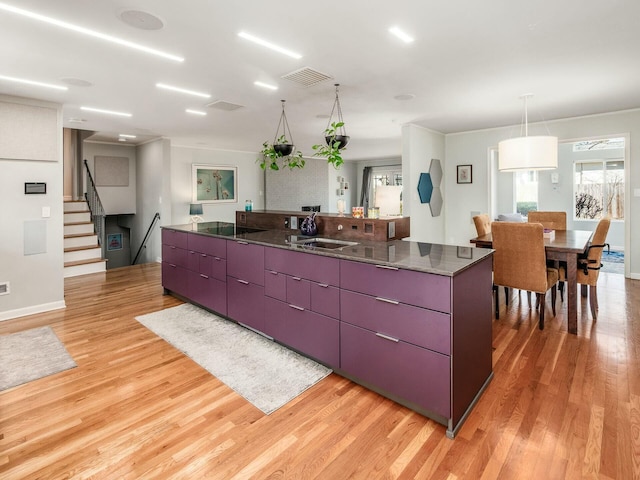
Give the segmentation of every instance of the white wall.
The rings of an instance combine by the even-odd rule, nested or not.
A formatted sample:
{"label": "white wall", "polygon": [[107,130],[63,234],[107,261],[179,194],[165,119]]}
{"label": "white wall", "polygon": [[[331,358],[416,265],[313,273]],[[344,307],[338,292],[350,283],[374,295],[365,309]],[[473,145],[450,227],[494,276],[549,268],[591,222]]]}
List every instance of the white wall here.
{"label": "white wall", "polygon": [[[489,160],[489,149],[497,147],[498,141],[512,137],[513,126],[486,130],[447,135],[445,140],[447,160],[444,164],[447,194],[444,204],[446,222],[445,229],[447,243],[464,245],[469,243],[469,239],[475,236],[475,230],[470,219],[471,213],[475,211],[489,212]],[[626,213],[627,232],[625,236],[625,251],[632,278],[640,278],[640,220],[638,216],[640,209],[640,196],[633,196],[634,190],[640,189],[640,110],[633,110],[547,122],[550,133],[559,137],[559,141],[627,134],[630,141],[627,150],[629,154],[625,159],[629,173],[626,187],[629,209]],[[455,173],[457,164],[473,164],[473,185],[457,185]],[[569,179],[566,173],[561,173],[561,185],[568,188]],[[551,183],[547,173],[540,176],[543,184]],[[532,130],[530,124],[530,134],[537,134]]]}
{"label": "white wall", "polygon": [[[413,125],[404,125],[402,131],[403,140],[402,151],[403,197],[403,216],[410,216],[410,227],[411,231],[410,240],[414,241],[436,243],[446,243],[445,232],[445,209],[449,201],[453,201],[448,191],[447,177],[453,178],[455,183],[455,175],[447,174],[447,164],[449,160],[445,158],[445,135]],[[421,204],[417,189],[420,173],[428,173],[432,159],[440,159],[443,170],[442,188],[443,202],[443,208],[441,214],[436,217],[432,217],[429,204]]]}
{"label": "white wall", "polygon": [[136,192],[136,147],[130,145],[99,143],[85,141],[83,145],[83,155],[87,162],[89,168],[95,181],[95,156],[125,157],[129,159],[129,186],[97,186],[97,190],[105,211],[106,215],[127,214],[135,214],[137,197]]}
{"label": "white wall", "polygon": [[[63,249],[63,170],[62,153],[63,137],[61,109],[60,105],[0,95],[0,109],[6,107],[6,102],[34,107],[33,111],[37,122],[47,119],[41,126],[49,130],[53,138],[58,138],[56,161],[44,161],[0,159],[0,262],[0,282],[9,282],[10,294],[0,296],[0,320],[56,309],[64,308]],[[38,221],[44,235],[26,239],[44,242],[44,252],[32,255],[25,255],[25,224]],[[47,193],[43,195],[24,195],[24,182],[47,182]],[[0,142],[7,131],[7,125],[0,124]],[[29,124],[23,124],[25,137],[30,136]],[[50,217],[43,217],[43,207],[50,208]],[[47,115],[40,117],[38,112],[47,111]],[[56,113],[49,116],[51,109]]]}

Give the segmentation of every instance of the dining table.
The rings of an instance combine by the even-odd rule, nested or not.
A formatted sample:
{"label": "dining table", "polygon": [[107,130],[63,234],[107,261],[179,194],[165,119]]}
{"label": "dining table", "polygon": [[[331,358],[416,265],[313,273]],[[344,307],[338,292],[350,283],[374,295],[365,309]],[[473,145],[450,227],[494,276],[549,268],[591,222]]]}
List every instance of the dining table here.
{"label": "dining table", "polygon": [[[546,257],[549,260],[566,262],[567,304],[567,316],[568,332],[572,334],[577,334],[577,304],[578,300],[577,289],[577,262],[578,256],[585,253],[589,245],[593,232],[581,230],[555,230],[552,238],[544,237]],[[492,233],[487,234],[471,239],[471,243],[483,248],[492,248]]]}

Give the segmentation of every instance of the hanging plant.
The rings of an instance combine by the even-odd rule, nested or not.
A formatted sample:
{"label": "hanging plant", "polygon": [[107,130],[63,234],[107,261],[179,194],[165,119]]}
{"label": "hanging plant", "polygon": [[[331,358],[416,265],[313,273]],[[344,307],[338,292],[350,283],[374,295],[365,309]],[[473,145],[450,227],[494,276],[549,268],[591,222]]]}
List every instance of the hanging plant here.
{"label": "hanging plant", "polygon": [[[339,96],[339,84],[335,84],[335,99],[327,127],[324,132],[326,145],[317,144],[311,147],[315,151],[314,156],[325,157],[328,163],[331,163],[337,169],[342,165],[343,161],[341,151],[345,150],[350,138],[346,133],[345,124],[343,119]],[[337,115],[337,121],[332,122],[335,112]]]}
{"label": "hanging plant", "polygon": [[[263,149],[261,150],[262,160],[258,159],[260,166],[264,171],[267,167],[271,170],[279,171],[281,167],[287,167],[291,169],[304,167],[305,163],[302,152],[295,149],[285,112],[285,100],[281,100],[282,104],[282,112],[273,143],[263,142]],[[281,125],[282,127],[282,134],[278,137]],[[291,143],[287,139],[287,130],[289,138],[292,138]]]}

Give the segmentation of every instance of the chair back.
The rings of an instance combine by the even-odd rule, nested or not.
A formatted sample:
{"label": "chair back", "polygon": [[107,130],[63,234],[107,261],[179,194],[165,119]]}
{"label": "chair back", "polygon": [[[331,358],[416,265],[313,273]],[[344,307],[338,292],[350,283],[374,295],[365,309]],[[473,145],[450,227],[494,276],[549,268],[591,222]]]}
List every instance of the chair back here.
{"label": "chair back", "polygon": [[488,233],[491,233],[491,222],[490,218],[488,214],[481,214],[473,217],[473,219],[477,233],[477,236],[482,236]]}
{"label": "chair back", "polygon": [[562,211],[528,211],[528,222],[533,223],[538,223],[542,224],[544,228],[556,230],[566,230],[567,228],[566,212]]}
{"label": "chair back", "polygon": [[601,219],[596,227],[595,231],[587,251],[586,274],[584,271],[584,260],[579,259],[578,270],[578,282],[582,284],[592,285],[596,285],[599,274],[603,251],[611,220],[609,216]]}
{"label": "chair back", "polygon": [[539,293],[544,293],[548,290],[547,279],[547,271],[543,229],[543,225],[536,223],[492,222],[492,247],[495,251],[493,259],[494,263],[494,284]]}

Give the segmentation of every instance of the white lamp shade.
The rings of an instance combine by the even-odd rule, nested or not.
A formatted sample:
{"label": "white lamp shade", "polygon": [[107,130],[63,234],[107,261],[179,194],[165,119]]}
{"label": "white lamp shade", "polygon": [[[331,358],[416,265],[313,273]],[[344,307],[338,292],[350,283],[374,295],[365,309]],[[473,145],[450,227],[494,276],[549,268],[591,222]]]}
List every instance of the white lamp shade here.
{"label": "white lamp shade", "polygon": [[524,170],[541,170],[556,169],[558,165],[558,141],[557,137],[549,136],[528,136],[509,139],[499,142],[498,149],[498,170],[509,172]]}

